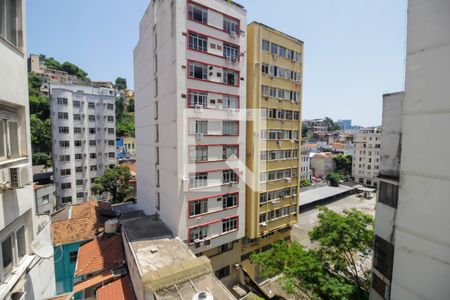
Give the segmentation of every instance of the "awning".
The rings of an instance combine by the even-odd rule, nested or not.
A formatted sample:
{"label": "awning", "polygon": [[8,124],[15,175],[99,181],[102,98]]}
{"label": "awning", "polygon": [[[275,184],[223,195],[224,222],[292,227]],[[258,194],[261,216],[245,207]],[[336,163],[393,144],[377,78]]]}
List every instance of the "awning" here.
{"label": "awning", "polygon": [[88,288],[105,282],[112,279],[114,277],[113,272],[110,271],[103,273],[89,278],[83,281],[74,284],[74,287],[73,292],[76,293],[84,290]]}

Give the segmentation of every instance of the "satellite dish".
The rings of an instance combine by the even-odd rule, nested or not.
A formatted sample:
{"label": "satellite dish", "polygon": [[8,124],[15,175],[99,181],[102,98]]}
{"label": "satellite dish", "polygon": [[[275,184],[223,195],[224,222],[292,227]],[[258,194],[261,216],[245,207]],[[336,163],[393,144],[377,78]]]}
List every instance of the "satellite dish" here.
{"label": "satellite dish", "polygon": [[49,239],[50,238],[49,227],[48,225],[47,227],[37,234],[34,240],[33,240],[31,244],[31,248],[34,254],[42,258],[47,259],[53,256],[54,252],[53,246],[52,245]]}

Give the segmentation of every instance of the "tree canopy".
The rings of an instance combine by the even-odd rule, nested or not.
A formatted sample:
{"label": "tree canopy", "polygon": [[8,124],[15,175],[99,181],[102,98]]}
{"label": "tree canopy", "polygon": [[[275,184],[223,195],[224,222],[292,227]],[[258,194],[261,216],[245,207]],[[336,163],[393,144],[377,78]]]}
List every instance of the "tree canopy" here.
{"label": "tree canopy", "polygon": [[58,61],[52,57],[45,57],[47,56],[41,54],[40,57],[42,61],[43,59],[43,64],[49,69],[64,71],[71,75],[76,76],[82,80],[87,81],[91,81],[88,77],[88,73],[86,72],[76,65],[70,62],[66,61],[62,64]]}
{"label": "tree canopy", "polygon": [[336,165],[336,171],[342,175],[344,176],[349,175],[351,174],[352,170],[352,157],[351,155],[347,155],[339,154],[333,158],[334,161]]}
{"label": "tree canopy", "polygon": [[127,82],[125,78],[119,77],[118,77],[115,82],[115,85],[118,90],[123,90],[127,89]]}
{"label": "tree canopy", "polygon": [[347,210],[339,214],[322,206],[319,213],[319,223],[309,234],[311,240],[318,245],[313,249],[306,249],[296,242],[291,243],[283,242],[273,244],[271,250],[251,255],[251,261],[260,267],[260,274],[264,279],[283,273],[283,287],[287,292],[299,295],[306,295],[311,299],[368,299],[368,293],[370,285],[370,270],[364,268],[364,263],[371,255],[374,236],[373,229],[373,217],[355,209]]}
{"label": "tree canopy", "polygon": [[329,131],[333,131],[340,130],[340,125],[332,120],[331,118],[327,117],[324,118],[324,123],[328,124],[327,125],[327,130]]}
{"label": "tree canopy", "polygon": [[328,172],[326,176],[326,180],[328,180],[331,186],[339,186],[339,182],[343,179],[342,175],[336,172]]}
{"label": "tree canopy", "polygon": [[132,178],[130,170],[125,166],[115,166],[114,168],[105,170],[103,175],[96,178],[92,187],[92,192],[97,195],[100,195],[105,192],[109,192],[112,198],[112,203],[120,203],[124,202],[129,199],[134,197],[134,190],[133,186],[130,186],[129,182]]}

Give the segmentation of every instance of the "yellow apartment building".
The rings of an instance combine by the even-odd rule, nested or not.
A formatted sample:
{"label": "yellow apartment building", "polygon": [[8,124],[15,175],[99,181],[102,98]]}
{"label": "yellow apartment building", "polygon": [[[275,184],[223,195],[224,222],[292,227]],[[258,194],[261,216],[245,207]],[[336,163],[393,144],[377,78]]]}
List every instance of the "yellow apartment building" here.
{"label": "yellow apartment building", "polygon": [[261,23],[253,22],[247,27],[247,108],[251,117],[247,122],[247,135],[246,144],[247,150],[246,164],[249,171],[247,175],[246,206],[246,235],[241,244],[241,264],[251,276],[257,279],[256,268],[248,261],[251,253],[268,250],[273,242],[290,239],[291,226],[296,223],[298,218],[301,159],[301,117],[303,61],[303,42],[299,40]]}

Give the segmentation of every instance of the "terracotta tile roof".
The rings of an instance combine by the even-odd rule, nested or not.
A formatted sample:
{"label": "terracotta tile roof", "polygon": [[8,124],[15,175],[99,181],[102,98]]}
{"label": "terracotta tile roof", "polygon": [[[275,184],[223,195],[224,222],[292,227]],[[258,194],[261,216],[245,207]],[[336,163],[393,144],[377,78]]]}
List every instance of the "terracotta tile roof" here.
{"label": "terracotta tile roof", "polygon": [[135,299],[132,285],[129,276],[124,276],[119,279],[105,285],[97,290],[97,300],[131,300]]}
{"label": "terracotta tile roof", "polygon": [[107,281],[112,279],[114,277],[113,273],[110,271],[89,278],[83,281],[75,283],[74,285],[73,292],[76,293],[80,291],[82,291],[88,288]]}
{"label": "terracotta tile roof", "polygon": [[313,157],[313,158],[326,159],[332,158],[332,154],[327,152],[323,152],[319,153],[316,153]]}
{"label": "terracotta tile roof", "polygon": [[121,266],[125,261],[122,243],[122,239],[120,235],[115,235],[108,238],[96,239],[81,246],[78,253],[78,258],[76,266],[75,275],[76,276],[86,275]]}
{"label": "terracotta tile roof", "polygon": [[69,207],[68,217],[64,219],[60,219],[52,220],[52,237],[54,246],[76,242],[90,240],[103,231],[104,227],[104,222],[109,218],[101,215],[101,210],[111,210],[111,205],[106,202],[92,200],[87,202]]}
{"label": "terracotta tile roof", "polygon": [[332,148],[341,149],[345,148],[345,144],[339,143],[333,143],[331,144]]}

